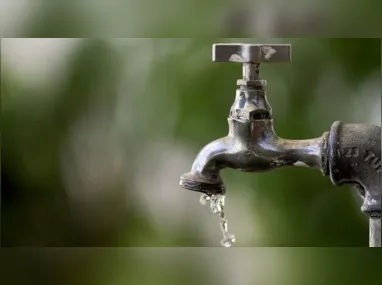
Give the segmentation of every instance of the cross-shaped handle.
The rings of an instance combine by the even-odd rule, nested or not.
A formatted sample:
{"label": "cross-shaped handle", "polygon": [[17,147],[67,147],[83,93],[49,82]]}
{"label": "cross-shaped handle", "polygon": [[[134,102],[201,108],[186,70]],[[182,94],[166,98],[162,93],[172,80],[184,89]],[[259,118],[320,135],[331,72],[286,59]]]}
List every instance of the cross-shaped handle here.
{"label": "cross-shaped handle", "polygon": [[218,44],[213,44],[213,62],[231,62],[246,63],[250,63],[257,64],[255,63],[274,62],[291,62],[291,45],[287,44],[259,44],[223,43]]}

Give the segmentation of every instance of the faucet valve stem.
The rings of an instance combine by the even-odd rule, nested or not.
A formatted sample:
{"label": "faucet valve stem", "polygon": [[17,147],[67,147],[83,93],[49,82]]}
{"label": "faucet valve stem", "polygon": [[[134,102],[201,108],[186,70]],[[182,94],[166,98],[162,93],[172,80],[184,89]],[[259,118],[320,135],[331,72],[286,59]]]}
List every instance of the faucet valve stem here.
{"label": "faucet valve stem", "polygon": [[291,61],[291,45],[287,44],[242,44],[235,43],[231,44],[223,43],[213,45],[213,62],[234,62],[243,64],[243,78],[237,81],[237,85],[248,87],[259,86],[265,86],[266,84],[265,80],[260,80],[259,71],[260,63],[266,63],[289,62]]}
{"label": "faucet valve stem", "polygon": [[252,64],[254,63],[243,63],[243,80],[250,81],[258,80],[260,79],[259,74],[259,70],[260,64],[258,63]]}

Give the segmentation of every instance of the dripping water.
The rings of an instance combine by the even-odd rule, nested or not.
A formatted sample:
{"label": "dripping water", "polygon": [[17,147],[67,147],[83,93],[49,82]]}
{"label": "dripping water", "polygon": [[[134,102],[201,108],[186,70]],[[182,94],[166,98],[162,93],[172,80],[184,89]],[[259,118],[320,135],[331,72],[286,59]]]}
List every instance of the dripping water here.
{"label": "dripping water", "polygon": [[224,247],[228,247],[232,246],[235,241],[235,237],[234,235],[229,233],[228,231],[228,227],[227,220],[225,217],[224,209],[225,201],[225,195],[213,195],[209,196],[205,194],[202,194],[200,198],[200,203],[203,205],[207,205],[209,202],[210,209],[214,214],[218,214],[220,217],[220,227],[222,231],[223,235],[223,239],[221,241],[221,245]]}

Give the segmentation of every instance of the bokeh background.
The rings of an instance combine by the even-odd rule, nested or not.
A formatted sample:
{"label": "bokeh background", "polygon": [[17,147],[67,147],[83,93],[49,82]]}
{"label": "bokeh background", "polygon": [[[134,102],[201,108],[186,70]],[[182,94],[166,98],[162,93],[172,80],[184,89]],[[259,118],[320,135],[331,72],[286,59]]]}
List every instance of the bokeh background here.
{"label": "bokeh background", "polygon": [[[137,38],[117,39],[1,39],[2,143],[2,246],[54,246],[159,247],[219,246],[221,237],[218,218],[199,204],[199,194],[182,189],[178,186],[180,174],[189,171],[197,152],[210,141],[226,135],[228,111],[234,99],[237,79],[241,78],[241,65],[228,63],[213,63],[211,59],[211,45],[218,42],[291,43],[293,50],[292,63],[262,65],[261,77],[268,81],[268,98],[273,110],[275,129],[279,136],[291,139],[303,139],[321,136],[337,120],[381,125],[380,57],[380,39],[331,39],[193,38],[171,39],[167,38],[145,39]],[[355,191],[347,187],[336,187],[318,171],[306,168],[287,168],[261,174],[249,174],[227,169],[221,173],[227,187],[226,210],[230,231],[236,235],[236,246],[368,246],[368,222],[359,210],[361,203]]]}
{"label": "bokeh background", "polygon": [[[0,276],[1,284],[210,284],[364,284],[374,278],[373,284],[378,284],[380,261],[378,251],[365,248],[331,248],[327,246],[367,246],[367,222],[359,210],[360,202],[354,192],[346,187],[333,187],[328,179],[309,169],[286,169],[259,175],[253,175],[227,170],[222,174],[228,187],[227,208],[230,229],[237,237],[236,246],[230,249],[218,248],[221,236],[217,218],[198,203],[199,195],[180,189],[177,185],[180,174],[187,171],[200,148],[213,139],[225,135],[227,131],[226,116],[234,98],[235,82],[242,72],[238,65],[211,63],[211,45],[216,42],[284,42],[293,44],[293,63],[263,67],[262,75],[269,83],[268,98],[273,108],[277,133],[286,138],[306,138],[320,136],[335,120],[380,124],[380,44],[378,39],[270,39],[280,37],[380,36],[382,2],[374,0],[289,1],[273,0],[237,1],[232,0],[216,1],[102,1],[0,0],[2,137],[2,228],[0,257]],[[105,40],[27,39],[3,39],[12,37],[35,38],[80,37],[101,38]],[[272,248],[263,246],[326,246],[317,248]],[[194,39],[172,39],[164,37],[202,37]],[[136,37],[159,37],[163,39],[132,39]],[[233,36],[253,39],[225,39]]]}

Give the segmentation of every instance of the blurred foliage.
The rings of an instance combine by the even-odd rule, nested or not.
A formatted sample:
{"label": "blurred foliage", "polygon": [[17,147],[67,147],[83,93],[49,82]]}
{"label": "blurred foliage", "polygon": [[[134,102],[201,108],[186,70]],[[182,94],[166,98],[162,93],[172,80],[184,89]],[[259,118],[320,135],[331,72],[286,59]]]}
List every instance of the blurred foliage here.
{"label": "blurred foliage", "polygon": [[[136,170],[142,155],[143,144],[163,139],[181,144],[194,155],[207,143],[226,134],[227,130],[226,118],[234,96],[236,79],[240,76],[240,65],[211,63],[211,44],[218,42],[285,42],[293,44],[293,60],[291,64],[262,67],[262,77],[268,80],[268,98],[273,108],[276,131],[280,137],[301,139],[320,136],[335,120],[368,122],[370,118],[368,101],[358,106],[363,117],[355,117],[354,106],[349,103],[359,97],[371,95],[346,91],[360,88],[368,78],[380,73],[380,39],[274,39],[248,38],[238,39],[218,38],[166,39],[130,39],[134,44],[117,48],[108,40],[86,39],[77,46],[67,63],[67,69],[56,88],[36,89],[26,84],[12,66],[2,66],[1,81],[2,133],[1,238],[3,246],[216,246],[203,236],[202,221],[194,221],[191,216],[175,228],[159,228],[137,197],[140,179],[151,180],[153,172],[139,177]],[[253,176],[228,169],[222,173],[230,195],[235,195],[251,202],[252,207],[247,216],[262,219],[262,241],[241,242],[237,235],[238,246],[367,246],[368,226],[359,209],[359,202],[348,187],[334,187],[328,178],[310,169],[285,169]],[[221,10],[216,11],[215,3],[196,2],[192,5],[178,8],[189,13],[180,26],[174,25],[171,20],[179,17],[174,9],[168,16],[154,17],[156,9],[147,10],[144,1],[133,9],[99,6],[95,10],[80,6],[46,5],[22,30],[21,34],[31,37],[83,36],[101,31],[109,35],[115,27],[122,27],[131,32],[179,34],[198,32],[206,35],[219,33],[222,37],[234,34],[246,35],[253,25],[245,21],[234,26],[229,20],[234,12],[230,3],[219,3]],[[106,253],[87,259],[57,255],[46,259],[33,256],[9,263],[19,265],[11,274],[20,278],[28,277],[28,282],[48,280],[57,284],[71,284],[75,281],[104,284],[157,283],[208,284],[214,261],[202,263],[196,258],[191,260],[175,259],[166,269],[161,260],[150,263],[130,252],[122,262],[116,262]],[[72,191],[79,192],[90,187],[102,189],[77,203],[68,193],[67,177],[63,175],[63,151],[68,149],[67,145],[75,126],[86,119],[99,122],[102,138],[110,136],[115,140],[124,164],[123,171],[100,186],[81,178],[84,169],[76,169],[78,153],[69,153],[65,158],[80,182]],[[377,22],[380,1],[353,6],[349,18],[333,17],[333,31],[359,31],[367,29],[371,34],[378,25],[369,26],[365,21],[354,22],[360,8],[369,11],[371,22]],[[323,93],[316,94],[325,76],[334,71],[345,86],[332,86]],[[327,264],[320,259],[314,266],[326,264],[326,270],[319,273],[322,280],[336,275],[337,264],[329,253]],[[98,17],[104,10],[122,13],[123,17],[116,17],[107,24]],[[310,257],[290,253],[285,259],[290,266]],[[99,158],[93,163],[104,172],[114,173],[109,163]],[[146,74],[140,73],[146,51],[153,59]],[[139,16],[143,10],[152,21],[145,25],[133,25]],[[150,264],[150,273],[138,270],[141,264]],[[343,10],[344,2],[334,1],[333,6],[339,5],[336,11]],[[42,273],[31,281],[29,272]],[[196,276],[208,270],[202,281]],[[85,145],[81,151],[86,154],[90,145]],[[137,87],[142,76],[144,88]],[[300,262],[301,271],[309,266]],[[160,25],[152,24],[158,19],[164,22]],[[187,270],[193,271],[189,277],[184,275]],[[179,175],[189,169],[178,169]],[[314,125],[306,117],[315,118]],[[88,136],[86,124],[83,136]],[[320,272],[313,266],[310,272]],[[268,260],[266,255],[260,262]],[[87,265],[91,270],[85,273]]]}
{"label": "blurred foliage", "polygon": [[[18,83],[17,75],[10,70],[3,70],[2,87],[2,124],[3,129],[2,152],[2,240],[4,245],[56,245],[123,246],[134,245],[145,246],[174,245],[183,246],[200,245],[204,243],[195,229],[187,224],[177,232],[170,232],[171,237],[164,231],[155,227],[146,216],[145,209],[125,201],[124,197],[133,190],[138,178],[134,166],[143,142],[162,135],[171,139],[191,141],[195,152],[208,142],[224,135],[227,131],[226,116],[232,100],[235,88],[234,83],[240,74],[240,65],[210,63],[210,45],[215,42],[234,41],[238,39],[210,39],[192,40],[186,45],[183,40],[159,40],[137,42],[139,45],[152,45],[154,62],[150,68],[143,93],[120,120],[134,120],[134,128],[129,131],[120,130],[123,138],[122,142],[129,171],[123,174],[129,185],[118,179],[105,186],[108,190],[97,200],[109,212],[102,227],[83,226],[83,221],[76,216],[67,197],[62,174],[62,150],[73,125],[92,109],[97,110],[95,116],[105,124],[105,128],[112,128],[117,123],[114,119],[119,100],[118,86],[124,80],[122,71],[129,67],[129,57],[134,57],[134,48],[124,54],[127,58],[125,67],[121,59],[122,54],[102,40],[83,40],[68,63],[69,68],[62,87],[45,96],[31,95],[36,91]],[[366,220],[355,210],[358,203],[346,187],[334,187],[329,180],[315,170],[290,168],[257,175],[249,175],[228,169],[223,172],[229,191],[238,195],[251,197],[235,187],[237,180],[259,189],[253,199],[254,214],[263,216],[266,241],[257,245],[303,246],[316,245],[366,245],[368,232]],[[286,79],[287,89],[280,95],[269,92],[268,97],[274,109],[275,127],[280,136],[290,138],[307,138],[321,135],[332,123],[330,116],[320,116],[321,110],[316,115],[319,126],[311,126],[305,118],[310,110],[309,105],[315,102],[310,94],[319,86],[321,78],[336,62],[352,87],[379,70],[380,46],[378,39],[340,39],[302,40],[284,40],[293,44],[295,54],[293,64],[286,66],[264,66],[264,78],[269,78],[270,90],[272,85],[272,73]],[[288,107],[282,118],[277,113],[277,96],[287,96]],[[166,122],[172,118],[172,110],[178,114],[173,132],[169,131]],[[267,218],[270,207],[274,207],[282,219]],[[341,120],[350,110],[336,110],[336,119]],[[89,222],[97,224],[99,216],[95,215]],[[184,45],[184,49],[176,52],[173,47]],[[168,53],[162,54],[166,45],[171,47]],[[196,59],[201,66],[193,66],[191,61]],[[362,57],[355,56],[362,50],[367,56]],[[244,39],[253,43],[259,39]],[[337,96],[329,93],[324,96]]]}

